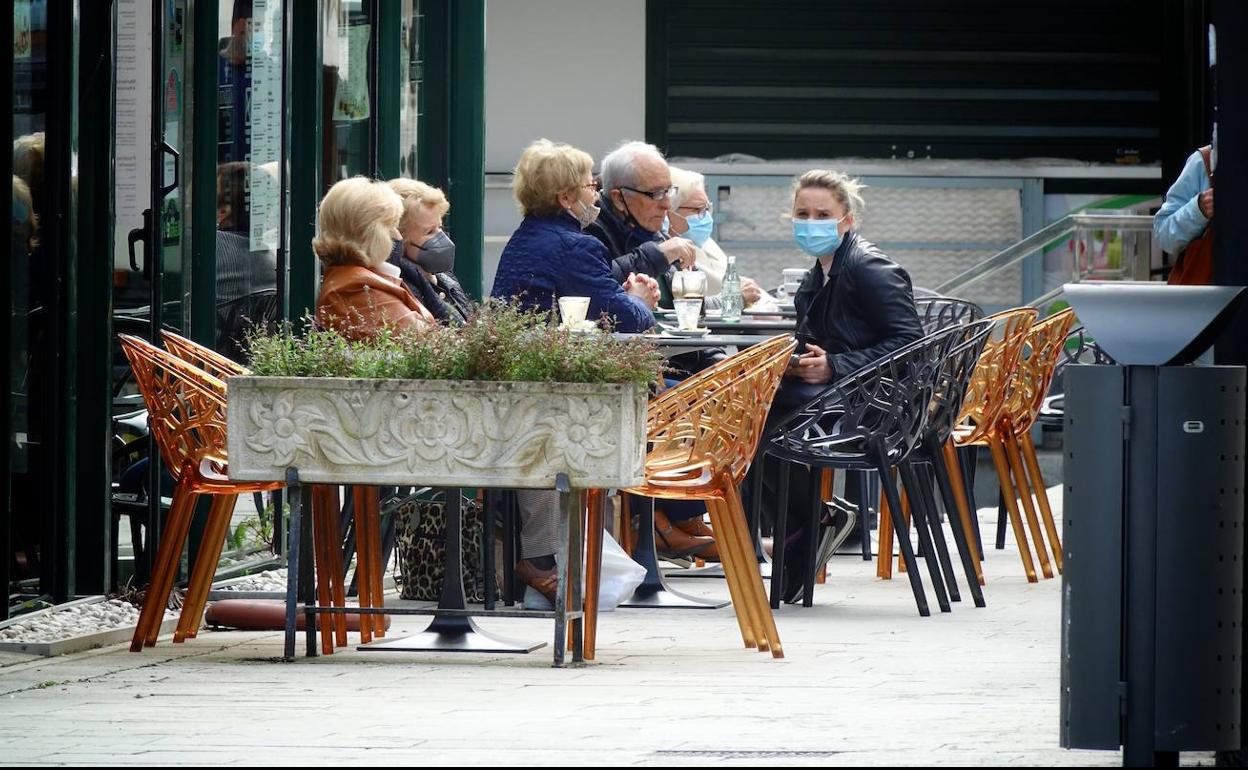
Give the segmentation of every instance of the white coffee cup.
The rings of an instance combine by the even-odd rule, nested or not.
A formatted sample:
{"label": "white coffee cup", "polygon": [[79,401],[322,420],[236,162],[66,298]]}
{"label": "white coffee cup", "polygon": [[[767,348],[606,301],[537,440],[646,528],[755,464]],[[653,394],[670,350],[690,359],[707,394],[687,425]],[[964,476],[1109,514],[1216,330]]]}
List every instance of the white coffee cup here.
{"label": "white coffee cup", "polygon": [[562,322],[565,327],[578,327],[586,320],[591,298],[582,296],[562,296],[558,301]]}

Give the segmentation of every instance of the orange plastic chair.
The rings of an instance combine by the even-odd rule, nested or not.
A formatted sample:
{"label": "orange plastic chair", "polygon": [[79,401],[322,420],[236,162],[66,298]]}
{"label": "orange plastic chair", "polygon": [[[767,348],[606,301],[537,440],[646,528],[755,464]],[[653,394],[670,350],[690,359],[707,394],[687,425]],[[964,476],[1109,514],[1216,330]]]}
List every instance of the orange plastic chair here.
{"label": "orange plastic chair", "polygon": [[1032,502],[1033,494],[1039,507],[1056,570],[1060,574],[1063,568],[1060,538],[1030,432],[1040,413],[1068,335],[1075,320],[1073,309],[1068,308],[1032,326],[1028,333],[1023,357],[1018,362],[1007,399],[998,422],[1010,465],[1043,567],[1048,561]]}
{"label": "orange plastic chair", "polygon": [[[1035,319],[1035,309],[1024,308],[998,314],[1005,322],[1002,339],[990,341],[980,361],[963,413],[966,423],[956,431],[954,437],[958,446],[987,445],[991,451],[1000,486],[1028,581],[1038,581],[1026,530],[1030,529],[1035,540],[1042,573],[1047,579],[1055,576],[1047,554],[1022,456],[1028,449],[1020,449],[1019,424],[1024,434],[1033,424],[1049,385],[1066,335],[1074,319],[1073,310],[1066,309],[1039,323],[1021,321],[1023,314]],[[1058,549],[1056,529],[1046,495],[1041,506],[1048,511],[1046,524],[1053,547]],[[1034,471],[1043,492],[1043,482],[1037,464]],[[1028,437],[1029,456],[1034,461],[1034,449]],[[1023,524],[1023,513],[1027,517],[1027,528]]]}
{"label": "orange plastic chair", "polygon": [[[651,448],[645,462],[645,483],[626,492],[655,498],[703,500],[707,505],[744,645],[783,658],[783,650],[757,564],[738,488],[755,454],[770,406],[797,341],[782,334],[750,348],[686,380],[650,402],[647,420],[647,433]],[[594,581],[589,593],[593,596],[598,584]]]}
{"label": "orange plastic chair", "polygon": [[224,538],[237,495],[282,488],[281,482],[234,482],[228,479],[226,452],[225,385],[221,380],[167,352],[131,335],[119,335],[122,348],[129,361],[148,411],[151,430],[162,459],[176,483],[172,501],[138,623],[132,638],[131,652],[155,644],[199,495],[214,496],[204,535],[175,638],[179,641],[195,631],[224,542]]}
{"label": "orange plastic chair", "polygon": [[[317,574],[318,602],[328,606],[345,607],[347,588],[342,578],[344,573],[336,518],[340,509],[338,487],[329,485],[311,485],[311,498],[314,556]],[[380,553],[380,531],[367,526],[377,515],[377,501],[362,488],[358,488],[355,504],[357,533],[356,541],[359,588],[361,606],[382,606],[383,583],[380,569],[369,570],[375,561],[374,552]],[[162,330],[162,339],[168,351],[221,381],[230,376],[241,376],[251,374],[247,368],[207,347],[172,332]],[[179,642],[196,636],[208,592],[202,586],[211,583],[212,575],[210,571],[198,579],[192,575],[191,585],[199,587],[196,601],[192,604],[190,590],[174,640]],[[347,619],[344,613],[334,613],[322,623],[322,653],[331,655],[334,648],[347,645]],[[384,618],[370,614],[361,616],[360,631],[362,644],[371,641],[373,635],[384,636]],[[216,560],[197,559],[197,571],[215,569]],[[225,399],[224,387],[220,396]]]}

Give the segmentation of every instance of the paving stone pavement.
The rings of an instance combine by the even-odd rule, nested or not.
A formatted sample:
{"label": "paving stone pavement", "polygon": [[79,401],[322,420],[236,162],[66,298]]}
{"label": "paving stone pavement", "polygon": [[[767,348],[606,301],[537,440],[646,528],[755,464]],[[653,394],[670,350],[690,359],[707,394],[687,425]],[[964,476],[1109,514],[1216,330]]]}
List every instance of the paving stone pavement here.
{"label": "paving stone pavement", "polygon": [[[956,603],[952,613],[919,618],[904,576],[884,582],[858,556],[838,555],[831,562],[827,584],[817,587],[814,608],[784,607],[776,617],[787,657],[781,660],[742,648],[732,610],[623,610],[601,615],[598,661],[581,668],[552,669],[548,647],[526,656],[345,652],[283,664],[281,634],[206,631],[181,646],[163,637],[157,647],[132,655],[124,645],[49,660],[0,654],[0,765],[101,764],[323,765],[367,762],[374,765],[783,765],[894,766],[939,765],[1112,766],[1122,761],[1118,752],[1065,751],[1058,746],[1060,578],[1027,584],[1013,542],[1006,551],[990,550],[985,564],[987,609]],[[513,638],[549,639],[550,621],[488,618],[479,625]],[[690,594],[728,598],[723,580],[672,580]],[[390,637],[423,628],[427,617],[395,617]],[[995,529],[995,508],[980,511],[986,537]],[[1209,763],[1210,755],[1184,755],[1184,763]]]}

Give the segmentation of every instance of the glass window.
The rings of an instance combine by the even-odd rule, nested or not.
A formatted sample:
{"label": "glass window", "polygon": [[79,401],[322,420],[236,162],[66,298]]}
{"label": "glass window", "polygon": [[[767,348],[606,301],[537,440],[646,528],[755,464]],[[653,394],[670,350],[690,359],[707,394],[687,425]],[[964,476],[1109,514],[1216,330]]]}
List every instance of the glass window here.
{"label": "glass window", "polygon": [[420,36],[424,21],[420,0],[403,0],[401,52],[403,64],[400,97],[400,127],[399,131],[400,149],[400,176],[411,178],[417,178],[417,147],[418,129],[421,112],[421,96],[424,65],[420,44]]}
{"label": "glass window", "polygon": [[283,48],[283,0],[236,0],[221,3],[218,36],[218,144],[216,162],[216,258],[217,350],[239,361],[243,357],[241,343],[251,323],[277,319],[281,304],[276,296],[277,258],[283,210],[281,154],[282,150]]}
{"label": "glass window", "polygon": [[339,180],[358,175],[372,175],[372,133],[370,119],[373,113],[372,34],[372,3],[367,0],[327,0],[324,5],[325,10],[323,51],[326,122],[324,130],[325,156],[324,181],[326,189]]}

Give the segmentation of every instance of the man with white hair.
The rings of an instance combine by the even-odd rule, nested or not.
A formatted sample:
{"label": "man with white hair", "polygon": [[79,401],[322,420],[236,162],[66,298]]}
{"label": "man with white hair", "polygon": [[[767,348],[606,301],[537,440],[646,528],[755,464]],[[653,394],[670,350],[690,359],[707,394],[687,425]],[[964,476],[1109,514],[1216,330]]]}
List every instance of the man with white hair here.
{"label": "man with white hair", "polygon": [[601,170],[600,217],[585,231],[605,243],[612,260],[612,274],[622,283],[630,273],[644,273],[657,279],[670,305],[670,288],[666,277],[676,264],[683,268],[692,268],[696,260],[696,246],[686,238],[665,238],[661,232],[675,193],[668,164],[655,146],[638,141],[627,141],[603,158]]}

